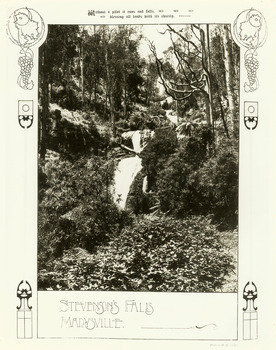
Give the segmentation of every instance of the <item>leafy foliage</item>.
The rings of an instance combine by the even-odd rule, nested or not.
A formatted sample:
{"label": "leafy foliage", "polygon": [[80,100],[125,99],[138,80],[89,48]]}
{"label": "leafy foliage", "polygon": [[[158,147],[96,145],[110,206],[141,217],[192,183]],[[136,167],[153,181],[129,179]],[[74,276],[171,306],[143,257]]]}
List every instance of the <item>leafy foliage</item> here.
{"label": "leafy foliage", "polygon": [[144,213],[149,213],[150,202],[149,201],[149,194],[144,193],[143,190],[143,185],[144,177],[140,171],[136,176],[131,185],[129,191],[126,203],[126,209],[131,211],[132,212],[136,215]]}
{"label": "leafy foliage", "polygon": [[197,203],[198,211],[203,214],[207,212],[214,214],[214,219],[219,223],[221,227],[225,227],[229,226],[233,228],[237,227],[238,211],[238,155],[236,149],[228,144],[228,146],[218,150],[217,154],[213,157],[207,160],[201,168],[191,175],[189,180],[192,190],[190,194],[194,203]]}
{"label": "leafy foliage", "polygon": [[[156,204],[160,211],[181,218],[191,214],[196,215],[212,215],[214,222],[218,223],[222,229],[229,227],[234,229],[237,225],[238,197],[238,156],[236,143],[231,142],[224,139],[220,141],[226,147],[216,146],[212,143],[212,136],[208,127],[202,126],[194,130],[191,136],[178,141],[179,146],[175,148],[170,146],[173,139],[170,133],[166,135],[156,133],[157,137],[152,140],[142,154],[144,172],[149,178],[150,189],[156,193]],[[149,208],[145,204],[145,198],[143,204],[144,208]],[[161,147],[167,145],[166,149]]]}
{"label": "leafy foliage", "polygon": [[[211,142],[211,134],[209,128],[202,127],[196,130],[192,136],[184,139],[180,142],[180,146],[174,154],[170,156],[165,164],[157,176],[157,190],[161,211],[165,212],[169,212],[179,217],[183,217],[188,214],[198,214],[199,212],[194,210],[194,207],[190,192],[191,188],[189,179],[192,173],[200,168],[203,163],[207,158],[207,156]],[[194,201],[197,205],[198,201]]]}
{"label": "leafy foliage", "polygon": [[54,262],[54,273],[49,274],[41,273],[40,284],[53,289],[65,288],[70,289],[93,290],[124,290],[147,291],[163,291],[210,292],[220,290],[225,277],[232,268],[232,258],[222,246],[219,234],[216,229],[207,218],[199,217],[193,217],[181,222],[168,217],[154,217],[148,216],[143,219],[139,220],[133,225],[124,229],[121,234],[114,238],[108,245],[100,247],[95,255],[91,256],[83,251],[80,259],[76,250],[67,251],[62,258]]}
{"label": "leafy foliage", "polygon": [[166,161],[169,155],[175,152],[178,142],[176,132],[170,127],[163,128],[157,129],[156,128],[154,136],[146,147],[141,154],[143,168],[148,177],[149,185],[150,189],[154,189],[158,172],[163,168],[163,165]]}
{"label": "leafy foliage", "polygon": [[95,123],[87,114],[76,111],[75,112],[66,110],[55,109],[55,111],[50,113],[47,122],[47,131],[48,135],[47,142],[47,148],[68,156],[72,155],[89,153],[92,149],[96,154],[100,148],[105,148],[108,143],[107,139],[102,135],[99,134]]}
{"label": "leafy foliage", "polygon": [[114,164],[110,161],[103,162],[100,158],[94,158],[87,161],[84,157],[72,163],[68,160],[64,160],[56,159],[45,164],[46,183],[45,188],[40,190],[40,195],[42,199],[39,205],[39,230],[38,243],[39,261],[42,267],[49,258],[57,257],[62,254],[63,250],[75,247],[81,247],[91,252],[100,244],[107,242],[111,236],[120,231],[125,224],[129,220],[126,216],[125,212],[120,212],[114,203],[110,193],[110,186],[112,182],[114,171]]}

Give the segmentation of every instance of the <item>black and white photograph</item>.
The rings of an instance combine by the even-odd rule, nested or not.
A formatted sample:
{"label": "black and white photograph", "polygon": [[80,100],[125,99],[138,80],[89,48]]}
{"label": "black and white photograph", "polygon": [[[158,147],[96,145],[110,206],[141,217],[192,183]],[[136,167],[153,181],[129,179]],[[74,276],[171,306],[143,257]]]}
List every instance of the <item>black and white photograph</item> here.
{"label": "black and white photograph", "polygon": [[106,26],[50,25],[46,40],[39,50],[38,209],[38,290],[95,290],[181,292],[237,292],[238,212],[239,122],[240,49],[232,38],[230,24],[212,24],[169,25],[128,25]]}

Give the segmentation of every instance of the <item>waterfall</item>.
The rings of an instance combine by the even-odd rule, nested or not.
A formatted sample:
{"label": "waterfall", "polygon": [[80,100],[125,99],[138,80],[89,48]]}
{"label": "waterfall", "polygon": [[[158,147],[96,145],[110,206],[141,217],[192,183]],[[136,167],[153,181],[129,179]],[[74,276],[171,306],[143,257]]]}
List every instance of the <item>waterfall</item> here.
{"label": "waterfall", "polygon": [[141,134],[140,129],[136,131],[132,132],[131,137],[133,146],[133,150],[137,153],[134,157],[130,157],[122,159],[119,163],[115,172],[114,179],[114,199],[117,204],[124,210],[125,206],[130,187],[135,177],[142,168],[141,159],[138,155],[142,151],[141,144]]}
{"label": "waterfall", "polygon": [[166,117],[173,123],[177,125],[178,123],[178,119],[177,115],[172,114],[175,113],[173,110],[166,110]]}
{"label": "waterfall", "polygon": [[136,153],[140,153],[141,151],[141,135],[140,130],[138,130],[133,133],[132,140],[133,148]]}
{"label": "waterfall", "polygon": [[124,209],[129,191],[131,185],[135,177],[142,168],[141,162],[141,158],[137,155],[136,156],[123,159],[119,163],[117,168],[115,172],[114,195],[115,200],[122,209]]}
{"label": "waterfall", "polygon": [[120,160],[114,175],[114,186],[113,191],[114,201],[124,210],[126,203],[131,184],[136,176],[142,168],[142,161],[140,157],[139,158],[139,153],[146,147],[148,140],[152,138],[155,132],[151,130],[138,130],[132,131],[124,132],[121,136],[123,140],[132,140],[133,150],[137,155]]}

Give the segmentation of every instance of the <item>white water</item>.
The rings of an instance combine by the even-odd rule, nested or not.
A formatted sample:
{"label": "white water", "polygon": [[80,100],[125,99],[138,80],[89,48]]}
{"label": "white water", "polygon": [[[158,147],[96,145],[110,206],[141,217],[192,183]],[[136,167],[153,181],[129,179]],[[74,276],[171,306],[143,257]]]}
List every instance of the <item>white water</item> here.
{"label": "white water", "polygon": [[[139,129],[135,131],[130,131],[126,132],[121,135],[123,139],[129,139],[131,138],[133,146],[133,150],[136,154],[136,156],[125,158],[120,161],[114,175],[114,200],[120,207],[124,209],[125,207],[130,187],[135,177],[142,168],[142,163],[141,159],[138,154],[143,150],[147,143],[147,139],[153,137],[154,133],[153,131],[147,130],[140,131]],[[141,143],[141,135],[143,138]]]}
{"label": "white water", "polygon": [[177,125],[178,124],[178,120],[177,115],[172,114],[175,113],[173,110],[166,110],[166,117],[173,123]]}
{"label": "white water", "polygon": [[141,146],[141,132],[138,130],[133,133],[132,140],[133,148],[136,153],[140,153],[142,149]]}
{"label": "white water", "polygon": [[115,202],[124,210],[125,206],[130,187],[135,177],[142,168],[141,162],[141,158],[137,154],[136,156],[122,159],[119,163],[115,172],[114,195]]}
{"label": "white water", "polygon": [[136,131],[129,132],[122,134],[123,138],[132,138],[133,149],[136,153],[136,156],[132,157],[125,158],[120,161],[114,175],[114,199],[117,204],[123,209],[125,208],[126,202],[130,187],[135,177],[142,168],[141,159],[138,155],[142,151],[141,142],[141,134],[140,129]]}

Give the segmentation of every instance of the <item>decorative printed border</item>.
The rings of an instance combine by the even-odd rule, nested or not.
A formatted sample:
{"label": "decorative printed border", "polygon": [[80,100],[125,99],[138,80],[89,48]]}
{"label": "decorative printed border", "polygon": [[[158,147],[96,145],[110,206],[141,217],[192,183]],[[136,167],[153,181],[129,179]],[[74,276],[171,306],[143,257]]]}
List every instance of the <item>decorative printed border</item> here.
{"label": "decorative printed border", "polygon": [[32,100],[19,100],[18,103],[18,120],[19,124],[23,129],[26,128],[28,128],[27,129],[31,127],[33,123],[34,113],[33,109],[34,101]]}
{"label": "decorative printed border", "polygon": [[245,101],[244,104],[244,123],[245,127],[249,130],[255,130],[258,125],[258,102],[256,101]]}
{"label": "decorative printed border", "polygon": [[[7,33],[11,41],[20,47],[18,63],[20,67],[20,72],[17,82],[18,86],[25,90],[32,90],[35,83],[31,79],[31,72],[34,65],[33,59],[34,55],[31,47],[40,42],[44,34],[45,28],[44,22],[40,15],[33,9],[25,7],[14,11],[7,22]],[[257,77],[257,71],[259,64],[257,58],[257,49],[265,43],[267,35],[266,20],[258,10],[250,9],[242,12],[236,19],[234,23],[234,35],[239,45],[246,47],[246,51],[244,55],[244,65],[247,72],[248,81],[244,83],[244,92],[252,92],[258,89],[259,85],[259,81]],[[29,301],[32,296],[32,288],[28,281],[23,280],[18,284],[17,291],[17,296],[20,300],[20,304],[17,308],[17,338],[22,339],[33,338],[33,329],[32,308],[29,304]],[[243,291],[243,297],[247,304],[243,309],[243,340],[250,340],[258,338],[258,317],[257,308],[254,303],[258,295],[256,285],[252,282],[247,282]],[[23,128],[30,128],[33,123],[33,100],[18,100],[18,119],[19,125]],[[244,121],[245,127],[249,130],[254,130],[258,124],[258,101],[244,101]],[[193,326],[187,328],[200,329],[209,326],[217,327],[215,324],[207,324],[202,326]]]}
{"label": "decorative printed border", "polygon": [[252,282],[247,282],[244,288],[243,293],[243,300],[244,298],[246,302],[246,306],[243,309],[243,339],[246,340],[256,340],[258,337],[258,314],[257,309],[258,309],[255,305],[255,300],[256,300],[258,296],[257,289],[256,285]]}
{"label": "decorative printed border", "polygon": [[34,65],[33,59],[34,55],[31,47],[35,45],[40,42],[44,34],[45,28],[44,22],[41,16],[34,10],[30,8],[26,7],[15,10],[9,18],[7,22],[6,28],[7,34],[12,42],[20,47],[18,63],[20,67],[20,73],[17,80],[17,84],[24,90],[32,90],[34,86],[34,82],[30,78],[32,69]]}
{"label": "decorative printed border", "polygon": [[32,296],[32,290],[31,286],[28,281],[23,280],[18,284],[17,291],[17,297],[19,298],[20,302],[19,306],[17,306],[17,339],[28,339],[33,338],[33,323],[32,306],[29,305],[29,300]]}
{"label": "decorative printed border", "polygon": [[265,43],[267,36],[267,27],[265,19],[263,15],[258,11],[252,8],[240,13],[235,20],[233,27],[233,33],[235,38],[238,45],[246,48],[244,55],[244,65],[247,72],[247,76],[248,80],[244,84],[244,92],[252,92],[258,89],[259,85],[259,81],[257,77],[257,70],[259,67],[259,62],[256,57],[258,56],[257,49]]}

